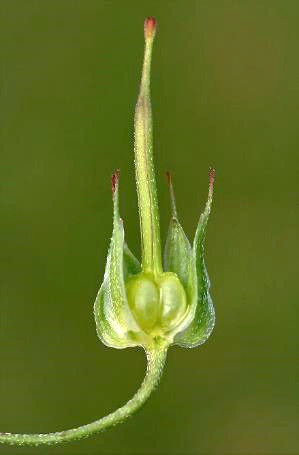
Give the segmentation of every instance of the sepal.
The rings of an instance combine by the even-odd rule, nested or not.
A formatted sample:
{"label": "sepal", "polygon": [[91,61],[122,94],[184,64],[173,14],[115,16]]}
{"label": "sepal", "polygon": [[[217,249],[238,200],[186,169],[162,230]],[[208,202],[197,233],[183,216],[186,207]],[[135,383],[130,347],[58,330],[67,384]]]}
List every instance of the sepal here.
{"label": "sepal", "polygon": [[123,270],[124,280],[125,282],[130,278],[140,273],[141,271],[141,267],[140,263],[136,257],[133,254],[129,248],[126,242],[124,242],[123,255]]}
{"label": "sepal", "polygon": [[171,174],[168,171],[167,175],[171,199],[172,213],[165,247],[164,258],[164,268],[166,272],[172,272],[176,274],[184,288],[187,299],[187,311],[177,330],[174,340],[175,341],[179,333],[183,331],[189,326],[193,319],[195,314],[197,302],[197,281],[195,261],[191,246],[178,219],[174,193]]}
{"label": "sepal", "polygon": [[215,324],[215,312],[213,303],[209,292],[210,286],[210,282],[204,260],[204,244],[207,225],[211,209],[215,171],[211,169],[210,174],[210,181],[208,198],[205,209],[200,218],[197,228],[193,245],[193,253],[196,265],[198,293],[198,299],[194,318],[191,324],[176,340],[177,344],[181,346],[190,348],[198,346],[204,343],[211,334]]}
{"label": "sepal", "polygon": [[135,321],[128,304],[125,286],[125,277],[131,276],[140,270],[140,265],[127,246],[124,241],[124,234],[123,223],[119,215],[118,200],[118,184],[119,174],[117,171],[113,176],[112,181],[114,212],[113,227],[113,231],[105,269],[104,279],[96,299],[94,306],[94,312],[97,330],[98,335],[102,342],[108,346],[118,348],[140,345],[140,341],[143,337],[143,333],[138,326]]}

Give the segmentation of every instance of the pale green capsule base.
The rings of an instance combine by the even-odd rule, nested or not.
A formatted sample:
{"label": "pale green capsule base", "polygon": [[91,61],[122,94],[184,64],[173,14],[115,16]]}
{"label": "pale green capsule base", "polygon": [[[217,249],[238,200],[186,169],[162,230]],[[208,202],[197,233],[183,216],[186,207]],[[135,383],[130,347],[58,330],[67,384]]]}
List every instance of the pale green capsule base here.
{"label": "pale green capsule base", "polygon": [[175,273],[170,272],[166,272],[156,275],[142,272],[128,280],[126,284],[127,298],[130,307],[138,324],[144,332],[153,337],[160,336],[166,336],[180,324],[186,314],[187,306],[187,300],[185,291],[179,279]]}

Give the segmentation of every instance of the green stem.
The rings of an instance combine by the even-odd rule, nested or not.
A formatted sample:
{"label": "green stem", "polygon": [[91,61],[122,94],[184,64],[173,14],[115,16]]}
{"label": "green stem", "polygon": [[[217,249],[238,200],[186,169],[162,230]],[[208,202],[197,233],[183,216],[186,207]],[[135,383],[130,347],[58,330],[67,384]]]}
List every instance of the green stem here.
{"label": "green stem", "polygon": [[145,23],[145,46],[143,68],[139,95],[136,106],[135,113],[135,159],[136,179],[140,220],[141,236],[142,258],[142,267],[143,271],[158,274],[162,272],[161,249],[160,238],[159,215],[153,157],[152,118],[150,95],[150,75],[152,48],[154,39],[156,25],[153,18],[148,18]]}
{"label": "green stem", "polygon": [[128,401],[125,405],[115,411],[104,417],[91,423],[69,430],[59,432],[43,434],[26,434],[0,433],[0,443],[15,445],[51,445],[81,439],[105,430],[122,422],[139,410],[144,404],[157,386],[161,377],[166,358],[167,348],[164,344],[160,344],[156,343],[152,348],[146,350],[147,356],[147,371],[143,383],[132,399]]}

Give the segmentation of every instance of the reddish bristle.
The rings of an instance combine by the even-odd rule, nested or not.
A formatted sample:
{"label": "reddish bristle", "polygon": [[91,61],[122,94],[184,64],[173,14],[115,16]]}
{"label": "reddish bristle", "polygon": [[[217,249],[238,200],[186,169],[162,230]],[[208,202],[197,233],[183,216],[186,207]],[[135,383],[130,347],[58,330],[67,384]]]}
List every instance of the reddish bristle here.
{"label": "reddish bristle", "polygon": [[215,176],[216,174],[216,172],[214,168],[210,168],[209,173],[209,184],[212,191],[213,189]]}
{"label": "reddish bristle", "polygon": [[111,180],[112,186],[112,190],[113,196],[117,188],[119,181],[120,172],[117,168],[113,174]]}
{"label": "reddish bristle", "polygon": [[172,173],[170,171],[166,171],[166,175],[168,184],[169,186],[172,185]]}
{"label": "reddish bristle", "polygon": [[153,17],[149,17],[145,19],[144,26],[145,39],[153,37],[155,33],[156,29],[157,22],[155,18]]}

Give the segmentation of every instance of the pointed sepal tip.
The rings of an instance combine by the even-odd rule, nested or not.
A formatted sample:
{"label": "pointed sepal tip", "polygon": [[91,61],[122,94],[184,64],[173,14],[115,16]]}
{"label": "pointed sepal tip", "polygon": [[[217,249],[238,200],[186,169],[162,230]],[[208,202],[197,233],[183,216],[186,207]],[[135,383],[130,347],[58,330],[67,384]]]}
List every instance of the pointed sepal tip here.
{"label": "pointed sepal tip", "polygon": [[114,196],[115,193],[118,188],[120,175],[120,170],[118,169],[116,169],[112,175],[111,179],[111,183],[112,195]]}
{"label": "pointed sepal tip", "polygon": [[213,193],[214,186],[214,182],[216,173],[216,170],[215,169],[211,167],[209,170],[209,189],[210,193]]}

